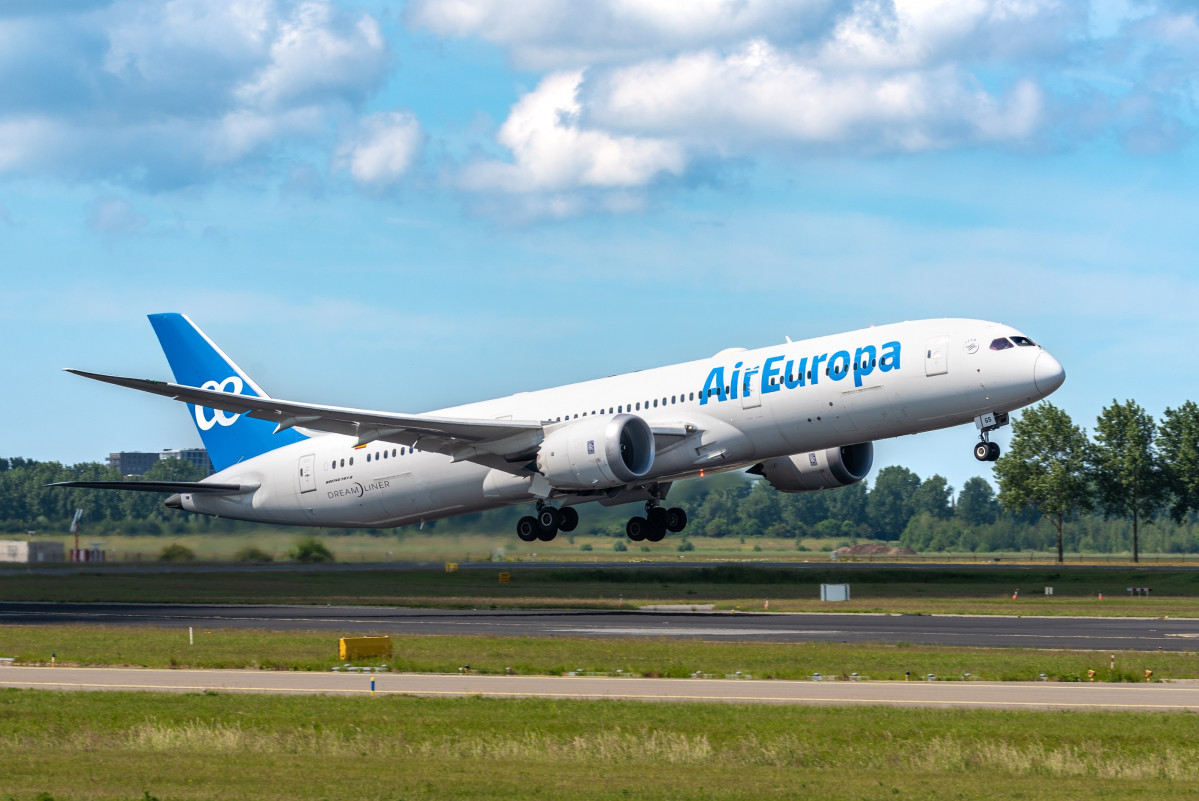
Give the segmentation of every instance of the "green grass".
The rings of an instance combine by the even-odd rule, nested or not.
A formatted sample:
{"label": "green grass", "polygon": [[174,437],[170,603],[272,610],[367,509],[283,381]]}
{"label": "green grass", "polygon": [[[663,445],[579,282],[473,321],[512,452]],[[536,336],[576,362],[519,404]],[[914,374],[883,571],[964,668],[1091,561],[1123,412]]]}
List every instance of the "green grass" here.
{"label": "green grass", "polygon": [[[394,569],[346,570],[318,568],[288,571],[119,573],[86,567],[67,575],[46,576],[11,570],[0,573],[0,600],[222,603],[300,603],[371,604],[467,608],[498,607],[616,608],[655,604],[715,604],[717,609],[761,610],[769,599],[771,611],[795,611],[1199,617],[1199,571],[1165,568],[1025,567],[890,568],[856,565],[768,568],[749,565],[717,565],[697,567],[589,568],[512,568],[500,564],[450,573],[437,569]],[[819,584],[850,583],[853,600],[847,603],[820,603]],[[1127,586],[1153,586],[1155,598],[1129,598],[1124,592]],[[504,570],[511,572],[512,583],[500,585],[497,575]],[[1055,588],[1053,597],[1042,594],[1046,585]]]}
{"label": "green grass", "polygon": [[1084,712],[1019,712],[481,699],[349,698],[201,694],[76,693],[0,690],[0,748],[4,797],[22,801],[51,798],[96,801],[243,799],[541,799],[597,801],[612,799],[752,799],[775,798],[886,799],[1192,799],[1199,774],[1199,752],[1192,715]]}
{"label": "green grass", "polygon": [[[1199,659],[1191,652],[1115,652],[1116,670],[1110,669],[1111,652],[1053,650],[966,648],[876,644],[717,642],[671,638],[611,639],[393,635],[394,658],[387,661],[394,671],[451,673],[468,664],[474,672],[502,674],[510,668],[520,675],[557,674],[573,671],[684,678],[698,672],[721,676],[738,672],[759,678],[802,679],[817,673],[834,678],[856,673],[874,680],[899,680],[933,674],[946,680],[961,680],[967,673],[980,680],[1035,680],[1043,673],[1054,681],[1081,681],[1093,669],[1099,681],[1144,681],[1144,669],[1153,670],[1155,679],[1199,679]],[[235,629],[195,629],[195,645],[189,645],[187,631],[181,628],[76,626],[0,626],[0,656],[15,657],[21,664],[49,664],[53,653],[59,664],[169,667],[327,670],[337,664],[338,637],[374,632],[277,632]]]}

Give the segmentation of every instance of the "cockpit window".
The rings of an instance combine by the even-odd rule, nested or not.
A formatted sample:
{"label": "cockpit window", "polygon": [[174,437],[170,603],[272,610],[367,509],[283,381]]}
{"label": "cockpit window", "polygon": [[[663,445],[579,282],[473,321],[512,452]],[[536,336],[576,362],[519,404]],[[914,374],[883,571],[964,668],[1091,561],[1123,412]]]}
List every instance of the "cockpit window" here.
{"label": "cockpit window", "polygon": [[1030,339],[1024,336],[1014,336],[1010,339],[1018,346],[1028,347],[1031,346],[1035,346],[1035,343]]}
{"label": "cockpit window", "polygon": [[990,345],[990,349],[997,351],[1012,348],[1013,346],[1012,342],[1004,336],[993,340]]}

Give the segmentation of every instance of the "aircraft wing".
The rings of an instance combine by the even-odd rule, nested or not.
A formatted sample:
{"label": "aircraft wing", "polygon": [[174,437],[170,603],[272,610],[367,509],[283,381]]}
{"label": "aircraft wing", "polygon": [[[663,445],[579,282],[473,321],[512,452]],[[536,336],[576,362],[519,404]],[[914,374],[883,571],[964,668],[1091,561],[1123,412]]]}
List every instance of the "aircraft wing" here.
{"label": "aircraft wing", "polygon": [[206,482],[185,482],[125,480],[121,481],[71,481],[50,483],[45,486],[86,488],[91,489],[110,489],[114,490],[177,493],[228,495],[248,494],[258,488],[259,484],[230,484]]}
{"label": "aircraft wing", "polygon": [[72,374],[173,399],[202,407],[239,414],[276,423],[276,432],[296,427],[351,436],[360,444],[382,441],[448,454],[456,461],[472,461],[522,476],[531,474],[524,465],[544,437],[542,423],[535,421],[445,418],[423,415],[409,415],[327,406],[222,392],[149,379],[136,379],[68,369]]}

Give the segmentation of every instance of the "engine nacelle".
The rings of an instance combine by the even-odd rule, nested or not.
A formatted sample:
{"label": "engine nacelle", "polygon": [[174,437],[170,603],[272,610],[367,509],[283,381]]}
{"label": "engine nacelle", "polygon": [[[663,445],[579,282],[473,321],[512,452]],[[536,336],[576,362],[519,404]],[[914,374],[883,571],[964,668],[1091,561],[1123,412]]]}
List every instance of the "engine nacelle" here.
{"label": "engine nacelle", "polygon": [[540,445],[536,460],[538,469],[556,489],[603,489],[630,483],[645,476],[652,466],[655,454],[654,436],[648,424],[640,417],[628,414],[620,414],[610,417],[591,417],[575,421],[548,434]]}
{"label": "engine nacelle", "polygon": [[829,448],[824,450],[768,460],[752,467],[748,472],[763,476],[775,489],[785,492],[803,492],[842,487],[861,481],[868,474],[873,462],[873,444],[868,442],[859,444]]}

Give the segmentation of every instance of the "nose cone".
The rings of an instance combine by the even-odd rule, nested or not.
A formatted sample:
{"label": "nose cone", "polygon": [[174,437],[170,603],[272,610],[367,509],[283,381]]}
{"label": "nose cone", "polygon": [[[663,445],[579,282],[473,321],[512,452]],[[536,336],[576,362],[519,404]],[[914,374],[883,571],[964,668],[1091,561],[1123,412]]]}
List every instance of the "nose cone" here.
{"label": "nose cone", "polygon": [[1065,371],[1061,364],[1048,352],[1042,351],[1038,356],[1034,365],[1034,381],[1038,391],[1045,397],[1057,390],[1065,381]]}

